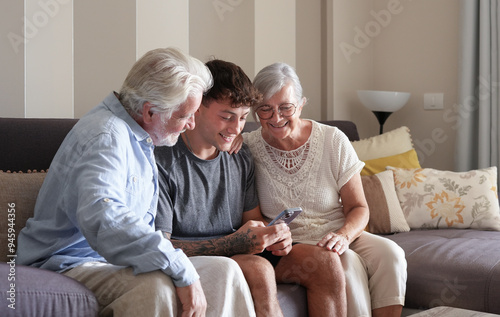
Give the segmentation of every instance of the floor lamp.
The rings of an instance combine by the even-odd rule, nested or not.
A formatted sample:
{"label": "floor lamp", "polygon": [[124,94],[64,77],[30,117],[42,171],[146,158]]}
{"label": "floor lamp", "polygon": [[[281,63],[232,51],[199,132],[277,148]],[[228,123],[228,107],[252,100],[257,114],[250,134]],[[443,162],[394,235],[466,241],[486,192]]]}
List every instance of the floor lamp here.
{"label": "floor lamp", "polygon": [[411,93],[405,92],[384,91],[370,90],[358,90],[357,93],[358,97],[364,106],[373,112],[377,119],[380,125],[379,134],[383,134],[383,126],[388,117],[394,112],[400,109],[408,102]]}

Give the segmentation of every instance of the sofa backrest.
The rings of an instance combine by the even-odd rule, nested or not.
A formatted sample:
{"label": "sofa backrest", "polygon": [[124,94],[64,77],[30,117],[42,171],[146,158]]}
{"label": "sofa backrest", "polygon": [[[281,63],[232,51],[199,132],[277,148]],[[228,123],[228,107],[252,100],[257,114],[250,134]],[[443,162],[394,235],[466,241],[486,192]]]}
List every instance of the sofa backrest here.
{"label": "sofa backrest", "polygon": [[[60,145],[67,134],[79,119],[49,119],[11,118],[0,118],[0,147],[1,151],[0,160],[0,170],[16,172],[19,171],[25,172],[35,170],[39,171],[48,169],[52,160]],[[358,132],[355,124],[351,121],[339,120],[332,120],[330,121],[319,121],[319,122],[337,127],[344,132],[351,141],[359,140]],[[247,122],[243,131],[251,131],[259,128],[259,123],[253,122]]]}
{"label": "sofa backrest", "polygon": [[[348,137],[350,141],[359,141],[359,135],[355,123],[351,121],[343,120],[330,120],[326,121],[317,121],[327,125],[334,126],[338,128]],[[260,127],[260,123],[248,121],[245,125],[243,132],[249,132],[257,129]]]}
{"label": "sofa backrest", "polygon": [[44,170],[48,169],[51,162],[60,145],[67,134],[78,120],[76,119],[40,119],[18,118],[0,118],[0,147],[1,151],[0,158],[0,170],[16,172],[20,171],[25,172],[29,170]]}

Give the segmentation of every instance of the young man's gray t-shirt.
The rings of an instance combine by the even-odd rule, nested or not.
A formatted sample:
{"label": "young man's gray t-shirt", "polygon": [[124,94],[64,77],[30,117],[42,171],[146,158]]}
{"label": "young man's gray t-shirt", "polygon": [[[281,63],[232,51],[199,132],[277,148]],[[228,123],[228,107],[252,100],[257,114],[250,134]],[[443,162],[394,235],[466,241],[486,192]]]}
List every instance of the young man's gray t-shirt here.
{"label": "young man's gray t-shirt", "polygon": [[181,137],[174,147],[156,147],[155,152],[156,160],[159,172],[159,200],[157,214],[155,221],[156,229],[173,234],[172,239],[190,239],[194,240],[221,237],[235,232],[242,224],[242,213],[253,209],[258,206],[258,196],[256,190],[254,178],[255,168],[250,151],[245,144],[238,153],[230,155],[226,152],[221,152],[214,160],[203,160],[191,154]]}

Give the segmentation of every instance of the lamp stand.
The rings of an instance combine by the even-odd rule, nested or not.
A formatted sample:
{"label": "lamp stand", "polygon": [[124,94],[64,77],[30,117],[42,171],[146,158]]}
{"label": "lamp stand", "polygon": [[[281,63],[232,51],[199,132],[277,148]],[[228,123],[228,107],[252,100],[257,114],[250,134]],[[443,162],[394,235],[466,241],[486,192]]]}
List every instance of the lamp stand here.
{"label": "lamp stand", "polygon": [[383,132],[383,126],[388,117],[394,112],[378,111],[372,111],[376,117],[380,125],[379,134],[382,134]]}

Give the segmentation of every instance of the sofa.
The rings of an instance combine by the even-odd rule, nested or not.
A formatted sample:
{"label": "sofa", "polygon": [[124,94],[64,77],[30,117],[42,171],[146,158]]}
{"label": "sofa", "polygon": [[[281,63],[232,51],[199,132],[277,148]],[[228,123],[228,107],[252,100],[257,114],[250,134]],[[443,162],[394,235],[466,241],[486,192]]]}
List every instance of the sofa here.
{"label": "sofa", "polygon": [[404,126],[379,135],[352,142],[354,148],[365,166],[361,172],[363,185],[370,212],[370,219],[366,231],[382,235],[395,242],[405,251],[408,275],[405,308],[424,310],[438,306],[447,306],[496,314],[500,314],[500,211],[498,197],[497,166],[462,172],[445,171],[420,166],[420,161],[425,161],[425,157],[418,155],[419,148],[415,148],[409,128]]}
{"label": "sofa", "polygon": [[[17,235],[24,226],[28,218],[32,216],[37,194],[52,159],[66,135],[77,121],[77,119],[38,119],[16,118],[0,118],[0,148],[3,152],[0,156],[0,200],[3,210],[0,220],[0,246],[2,258],[0,262],[0,298],[0,316],[97,316],[98,304],[94,295],[84,285],[61,274],[36,268],[15,264],[15,251],[17,247]],[[307,303],[304,288],[288,284],[280,284],[278,294],[279,301],[287,317],[307,316]],[[358,138],[356,127],[352,122],[337,122],[354,139]]]}
{"label": "sofa", "polygon": [[[33,208],[39,187],[54,155],[65,136],[77,120],[73,119],[32,119],[0,118],[0,148],[2,152],[0,158],[0,200],[3,210],[0,220],[0,243],[2,259],[0,263],[0,316],[96,316],[98,309],[98,304],[93,294],[83,285],[61,274],[15,264],[15,250],[17,246],[17,235],[33,212]],[[498,231],[470,229],[410,229],[405,226],[391,223],[388,227],[377,223],[379,217],[370,218],[369,230],[393,240],[404,249],[408,265],[408,278],[405,308],[423,310],[436,306],[447,306],[500,314],[500,303],[498,296],[500,289],[500,235]],[[304,287],[287,284],[278,284],[278,298],[286,316],[307,316],[307,300]],[[324,123],[339,127],[355,145],[360,140],[355,124],[349,121],[329,121]],[[256,130],[257,124],[248,122],[244,131]],[[366,186],[365,192],[372,192]]]}
{"label": "sofa", "polygon": [[98,303],[93,293],[83,285],[75,280],[58,273],[17,264],[15,254],[17,247],[17,237],[19,232],[24,226],[28,218],[32,216],[36,197],[45,175],[44,171],[49,167],[51,160],[65,136],[77,120],[65,119],[20,119],[0,118],[0,132],[4,136],[0,142],[0,148],[3,152],[0,156],[0,173],[0,203],[2,210],[0,220],[0,247],[1,251],[0,272],[0,316],[44,316],[48,317],[57,316],[97,316],[99,307]]}

